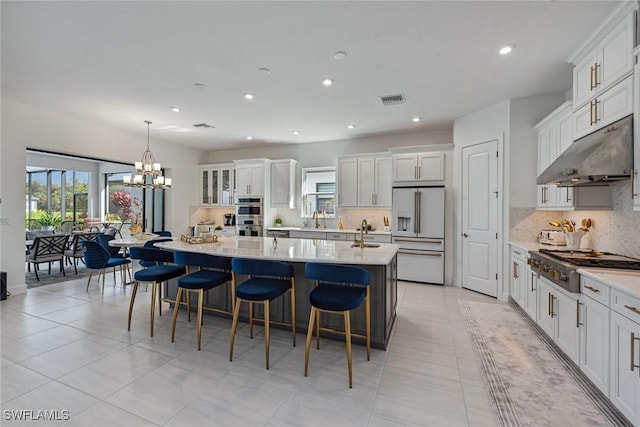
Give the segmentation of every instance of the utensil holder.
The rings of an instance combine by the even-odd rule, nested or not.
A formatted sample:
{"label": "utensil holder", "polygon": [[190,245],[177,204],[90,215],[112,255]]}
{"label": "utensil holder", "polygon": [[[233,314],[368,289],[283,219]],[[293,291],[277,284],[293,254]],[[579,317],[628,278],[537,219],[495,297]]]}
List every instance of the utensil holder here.
{"label": "utensil holder", "polygon": [[579,249],[581,244],[582,237],[586,234],[584,231],[579,230],[574,232],[564,232],[566,240],[566,249]]}

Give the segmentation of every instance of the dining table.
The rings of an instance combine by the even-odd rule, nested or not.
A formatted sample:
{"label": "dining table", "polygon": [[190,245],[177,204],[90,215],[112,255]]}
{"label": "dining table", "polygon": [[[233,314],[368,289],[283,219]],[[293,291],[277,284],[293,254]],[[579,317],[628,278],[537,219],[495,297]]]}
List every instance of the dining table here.
{"label": "dining table", "polygon": [[128,237],[130,238],[123,238],[110,240],[108,244],[113,247],[118,247],[123,248],[125,258],[129,256],[128,249],[132,247],[143,247],[147,240],[136,239],[138,238]]}

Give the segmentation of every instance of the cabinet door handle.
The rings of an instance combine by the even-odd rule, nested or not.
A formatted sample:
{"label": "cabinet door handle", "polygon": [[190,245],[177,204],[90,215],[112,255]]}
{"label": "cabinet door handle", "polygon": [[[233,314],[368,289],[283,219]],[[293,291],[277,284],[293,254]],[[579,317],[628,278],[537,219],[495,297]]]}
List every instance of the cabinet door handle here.
{"label": "cabinet door handle", "polygon": [[594,124],[596,124],[601,120],[599,116],[599,110],[598,106],[600,103],[600,101],[596,100],[594,100],[595,113],[594,114],[595,117]]}
{"label": "cabinet door handle", "polygon": [[580,322],[580,306],[581,304],[579,300],[576,300],[576,326],[577,328],[582,325],[584,324]]}
{"label": "cabinet door handle", "polygon": [[418,179],[422,178],[421,177],[421,166],[416,167],[418,168]]}
{"label": "cabinet door handle", "polygon": [[552,297],[550,291],[548,294],[548,314],[551,318],[552,315],[551,308],[551,299]]}
{"label": "cabinet door handle", "polygon": [[514,279],[519,278],[518,273],[518,264],[515,262],[513,262],[513,277]]}
{"label": "cabinet door handle", "polygon": [[590,104],[590,126],[591,126],[595,123],[593,117],[593,110],[594,112],[593,104],[593,100],[591,100],[589,106]]}
{"label": "cabinet door handle", "polygon": [[600,64],[596,63],[594,65],[594,88],[595,88],[600,85],[599,78],[599,72]]}
{"label": "cabinet door handle", "polygon": [[534,274],[532,270],[531,275],[531,292],[535,292],[537,290],[534,287]]}
{"label": "cabinet door handle", "polygon": [[587,285],[586,285],[583,287],[595,293],[600,293],[600,290]]}
{"label": "cabinet door handle", "polygon": [[593,90],[595,86],[594,85],[594,76],[595,68],[596,67],[592,66],[590,68],[590,91],[592,91]]}
{"label": "cabinet door handle", "polygon": [[417,179],[418,179],[418,177],[417,166],[414,166],[414,178]]}
{"label": "cabinet door handle", "polygon": [[640,368],[640,364],[635,364],[635,342],[636,340],[640,341],[640,337],[636,337],[634,333],[632,332],[631,331],[630,352],[630,369],[633,373],[635,367]]}
{"label": "cabinet door handle", "polygon": [[631,198],[633,199],[638,195],[635,190],[635,184],[636,180],[635,179],[637,175],[637,171],[633,169],[630,175],[631,183],[630,187],[631,189]]}

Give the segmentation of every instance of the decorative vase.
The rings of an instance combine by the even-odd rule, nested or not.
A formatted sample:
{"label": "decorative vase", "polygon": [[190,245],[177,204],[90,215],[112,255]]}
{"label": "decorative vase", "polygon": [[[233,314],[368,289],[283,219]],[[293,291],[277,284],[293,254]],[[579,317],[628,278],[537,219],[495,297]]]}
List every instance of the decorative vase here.
{"label": "decorative vase", "polygon": [[566,249],[579,249],[581,244],[582,237],[587,233],[581,230],[573,232],[564,232],[566,240]]}

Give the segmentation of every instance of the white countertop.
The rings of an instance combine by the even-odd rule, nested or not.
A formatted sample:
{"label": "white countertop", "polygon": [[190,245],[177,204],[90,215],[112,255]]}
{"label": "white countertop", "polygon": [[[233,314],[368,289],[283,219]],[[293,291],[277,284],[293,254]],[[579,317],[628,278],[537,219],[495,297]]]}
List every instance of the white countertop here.
{"label": "white countertop", "polygon": [[553,246],[541,244],[537,242],[523,241],[509,241],[509,245],[516,246],[524,250],[529,251],[537,251],[542,248],[554,248],[557,246]]}
{"label": "white countertop", "polygon": [[277,246],[273,246],[273,237],[261,237],[223,236],[215,243],[191,244],[177,240],[170,242],[156,243],[156,247],[172,250],[181,250],[229,257],[258,258],[270,260],[297,262],[319,262],[349,264],[378,265],[387,265],[397,253],[399,246],[394,244],[381,244],[375,248],[351,248],[352,242],[303,239],[291,239],[283,238],[277,239]]}
{"label": "white countertop", "polygon": [[636,270],[601,269],[591,268],[581,268],[577,270],[579,274],[597,280],[633,297],[640,298],[640,271]]}
{"label": "white countertop", "polygon": [[[356,234],[361,232],[359,230],[351,229],[341,229],[343,230],[332,228],[317,228],[309,227],[305,228],[299,227],[287,227],[284,226],[280,227],[267,227],[266,230],[269,231],[276,231],[280,230],[285,231],[291,231],[314,232],[342,233]],[[368,234],[391,235],[390,231],[375,230],[377,231],[369,231]]]}

